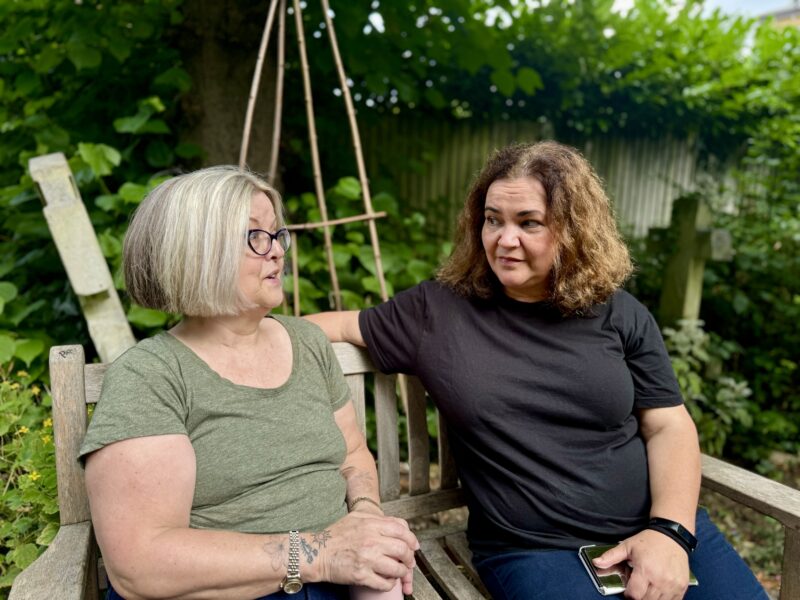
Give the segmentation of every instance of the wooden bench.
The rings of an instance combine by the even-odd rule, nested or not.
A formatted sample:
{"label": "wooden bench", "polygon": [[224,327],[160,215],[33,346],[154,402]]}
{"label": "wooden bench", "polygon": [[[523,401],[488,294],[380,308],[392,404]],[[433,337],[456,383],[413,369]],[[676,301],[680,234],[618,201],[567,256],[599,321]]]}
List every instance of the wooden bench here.
{"label": "wooden bench", "polygon": [[[50,349],[50,369],[61,528],[46,552],[17,577],[9,600],[57,598],[61,600],[98,599],[105,585],[101,561],[93,534],[82,470],[76,458],[87,424],[87,405],[97,401],[106,364],[85,364],[83,349],[79,346],[61,346]],[[377,373],[365,350],[346,344],[333,344],[349,385],[363,429],[367,391],[371,379],[374,392],[381,497],[387,513],[412,521],[463,506],[464,502],[448,447],[446,429],[440,420],[437,440],[439,463],[438,486],[431,486],[430,451],[432,442],[428,432],[425,392],[417,379],[408,378],[408,405],[406,411],[408,438],[408,467],[401,465],[398,420],[399,415],[395,378]],[[800,492],[714,458],[703,456],[703,485],[778,520],[784,526],[785,540],[780,600],[800,600]],[[464,534],[464,522],[418,529],[421,546],[414,575],[414,599],[421,600],[447,598],[458,600],[478,600],[487,596],[475,578]],[[408,475],[408,484],[401,487],[401,472]]]}

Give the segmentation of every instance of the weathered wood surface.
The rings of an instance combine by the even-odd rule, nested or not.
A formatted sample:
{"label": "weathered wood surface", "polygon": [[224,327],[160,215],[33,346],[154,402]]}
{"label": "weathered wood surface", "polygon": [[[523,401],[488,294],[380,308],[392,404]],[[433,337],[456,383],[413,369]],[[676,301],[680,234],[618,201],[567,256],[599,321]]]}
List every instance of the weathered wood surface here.
{"label": "weathered wood surface", "polygon": [[800,600],[800,532],[792,529],[785,528],[784,551],[781,575],[780,600]]}
{"label": "weathered wood surface", "polygon": [[[752,472],[709,456],[702,455],[703,487],[722,494],[742,504],[774,518],[790,529],[800,532],[800,491]],[[795,569],[800,571],[800,561],[797,561]]]}
{"label": "weathered wood surface", "polygon": [[16,577],[8,600],[38,600],[49,599],[70,600],[97,600],[98,592],[94,584],[96,557],[92,550],[94,546],[92,527],[89,521],[62,526],[48,548],[39,558]]}
{"label": "weathered wood surface", "polygon": [[378,453],[377,462],[379,478],[380,496],[382,501],[397,499],[400,494],[398,417],[396,387],[396,377],[376,373],[375,380],[375,405]]}
{"label": "weathered wood surface", "polygon": [[84,355],[82,346],[53,346],[50,351],[50,366],[54,444],[56,455],[57,479],[61,525],[90,521],[90,513],[85,489],[84,474],[77,458],[79,449],[86,431],[86,417],[84,375]]}
{"label": "weathered wood surface", "polygon": [[78,297],[92,340],[102,361],[111,361],[136,343],[113,283],[112,277],[65,157],[61,152],[33,158],[29,162],[29,171],[41,194],[44,204],[43,212],[72,287]]}
{"label": "weathered wood surface", "polygon": [[418,567],[415,566],[413,574],[413,586],[414,590],[413,594],[410,598],[413,600],[441,600],[441,597],[435,590]]}
{"label": "weathered wood surface", "polygon": [[407,415],[409,471],[409,494],[413,496],[430,492],[430,438],[427,426],[427,406],[425,390],[417,378],[407,376]]}
{"label": "weathered wood surface", "polygon": [[437,540],[424,540],[419,543],[421,547],[418,556],[420,560],[428,570],[430,574],[447,594],[449,597],[461,600],[484,600],[483,595],[474,587],[463,573],[453,563]]}

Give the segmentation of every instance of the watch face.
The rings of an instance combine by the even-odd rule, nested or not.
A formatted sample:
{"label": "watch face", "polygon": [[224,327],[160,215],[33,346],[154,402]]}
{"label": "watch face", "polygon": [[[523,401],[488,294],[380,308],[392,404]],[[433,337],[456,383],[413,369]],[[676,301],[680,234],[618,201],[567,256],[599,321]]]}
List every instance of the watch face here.
{"label": "watch face", "polygon": [[282,586],[283,591],[287,594],[293,594],[298,593],[302,589],[303,585],[302,581],[299,579],[288,579],[288,578],[283,581]]}

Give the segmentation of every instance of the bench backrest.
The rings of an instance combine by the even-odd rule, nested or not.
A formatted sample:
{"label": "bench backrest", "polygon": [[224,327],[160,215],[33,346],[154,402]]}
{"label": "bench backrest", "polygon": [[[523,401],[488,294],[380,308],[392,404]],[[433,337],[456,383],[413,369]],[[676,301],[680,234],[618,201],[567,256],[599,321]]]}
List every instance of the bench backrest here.
{"label": "bench backrest", "polygon": [[[437,439],[439,463],[439,486],[432,490],[430,472],[431,437],[428,430],[427,403],[424,389],[415,377],[401,377],[400,385],[407,389],[405,411],[408,436],[408,489],[401,494],[401,471],[407,470],[401,465],[399,443],[397,377],[384,375],[376,370],[365,350],[349,344],[340,343],[333,346],[351,391],[351,395],[363,432],[365,428],[367,388],[371,378],[374,389],[377,443],[377,457],[381,497],[387,513],[407,519],[459,506],[463,503],[443,421],[437,417]],[[98,401],[107,364],[86,364],[82,346],[54,346],[50,352],[50,366],[53,421],[61,525],[91,520],[85,487],[83,469],[76,458],[87,427],[87,407]]]}

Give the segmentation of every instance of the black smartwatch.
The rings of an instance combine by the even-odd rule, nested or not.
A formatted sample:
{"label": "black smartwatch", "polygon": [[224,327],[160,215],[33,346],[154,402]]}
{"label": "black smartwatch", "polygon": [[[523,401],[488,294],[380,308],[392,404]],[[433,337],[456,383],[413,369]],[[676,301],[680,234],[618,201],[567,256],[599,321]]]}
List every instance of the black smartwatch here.
{"label": "black smartwatch", "polygon": [[677,543],[690,555],[695,551],[698,543],[697,538],[689,531],[679,523],[671,520],[658,517],[652,517],[649,522],[646,528],[659,532],[671,538]]}

